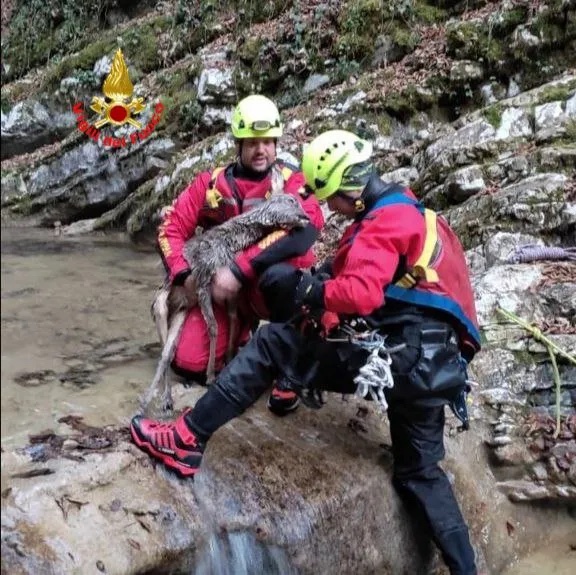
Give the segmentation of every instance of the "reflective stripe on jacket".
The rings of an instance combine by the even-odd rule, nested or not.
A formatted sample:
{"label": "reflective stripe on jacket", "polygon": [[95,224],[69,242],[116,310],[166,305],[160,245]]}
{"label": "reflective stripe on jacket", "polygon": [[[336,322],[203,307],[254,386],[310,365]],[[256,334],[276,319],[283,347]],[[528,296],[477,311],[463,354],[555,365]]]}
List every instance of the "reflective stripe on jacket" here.
{"label": "reflective stripe on jacket", "polygon": [[[225,168],[199,174],[185,190],[181,193],[167,210],[158,232],[158,244],[171,280],[189,267],[182,254],[184,243],[193,236],[197,227],[208,228],[220,224],[266,198],[271,186],[271,177],[269,176],[260,181],[254,181],[243,178],[234,178],[232,174],[234,163]],[[312,195],[308,196],[303,195],[304,185],[303,175],[279,162],[285,179],[284,191],[298,197],[313,226],[320,230],[324,223],[321,209],[317,201]],[[304,263],[295,262],[302,267],[310,265],[314,262],[313,252],[307,248],[307,252],[302,254]],[[291,241],[288,236],[278,241]]]}
{"label": "reflective stripe on jacket", "polygon": [[473,355],[480,347],[480,338],[472,289],[464,253],[460,242],[445,220],[439,216],[432,217],[407,188],[398,188],[395,192],[382,197],[360,219],[349,226],[342,237],[333,265],[334,278],[325,283],[325,309],[338,313],[367,316],[384,306],[386,298],[440,311],[454,318],[463,348],[468,348],[467,356]]}

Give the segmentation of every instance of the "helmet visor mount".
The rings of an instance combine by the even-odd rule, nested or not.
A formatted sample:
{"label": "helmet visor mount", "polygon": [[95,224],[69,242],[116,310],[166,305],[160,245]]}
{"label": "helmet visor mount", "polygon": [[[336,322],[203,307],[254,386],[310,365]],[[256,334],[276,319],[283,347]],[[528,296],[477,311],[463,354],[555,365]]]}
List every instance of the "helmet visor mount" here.
{"label": "helmet visor mount", "polygon": [[[255,120],[247,127],[254,132],[266,132],[271,129],[280,127],[280,123],[278,119],[274,124],[268,120]],[[242,119],[237,127],[240,129],[245,129],[246,127],[245,123]]]}

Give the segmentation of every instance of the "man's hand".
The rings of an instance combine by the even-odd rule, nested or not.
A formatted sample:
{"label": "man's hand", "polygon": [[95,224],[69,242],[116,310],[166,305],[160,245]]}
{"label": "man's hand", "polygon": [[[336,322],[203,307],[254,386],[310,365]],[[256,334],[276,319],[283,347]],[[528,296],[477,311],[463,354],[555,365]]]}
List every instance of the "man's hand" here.
{"label": "man's hand", "polygon": [[242,285],[228,267],[224,266],[225,267],[218,268],[212,280],[211,289],[212,298],[217,305],[225,305],[227,302],[235,299]]}
{"label": "man's hand", "polygon": [[198,299],[197,294],[196,283],[190,274],[185,280],[182,287],[183,287],[186,298],[188,303],[188,307],[191,308],[197,305]]}

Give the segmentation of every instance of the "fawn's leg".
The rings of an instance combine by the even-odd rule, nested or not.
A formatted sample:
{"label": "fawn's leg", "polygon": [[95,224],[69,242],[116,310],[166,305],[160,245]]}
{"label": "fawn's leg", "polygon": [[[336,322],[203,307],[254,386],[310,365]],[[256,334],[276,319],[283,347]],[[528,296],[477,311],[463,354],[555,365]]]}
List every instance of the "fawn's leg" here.
{"label": "fawn's leg", "polygon": [[160,390],[162,385],[161,399],[162,397],[162,408],[165,410],[171,410],[173,406],[169,376],[168,375],[169,370],[186,316],[186,311],[182,310],[175,314],[172,319],[159,363],[152,383],[143,397],[140,402],[142,410],[146,411],[152,399]]}
{"label": "fawn's leg", "polygon": [[235,350],[235,346],[238,334],[238,323],[237,306],[235,301],[233,302],[228,302],[227,309],[228,309],[229,325],[229,335],[227,351],[226,356],[226,362],[229,363],[232,359]]}
{"label": "fawn's leg", "polygon": [[151,309],[152,316],[156,327],[161,344],[164,346],[168,338],[169,310],[169,302],[170,290],[165,286],[161,286],[157,291],[152,304]]}
{"label": "fawn's leg", "polygon": [[207,385],[209,385],[215,380],[215,370],[216,348],[218,333],[218,327],[214,312],[212,305],[211,295],[210,291],[204,291],[198,290],[198,300],[202,314],[205,320],[207,326],[209,338],[209,355],[208,364],[206,372],[207,376]]}

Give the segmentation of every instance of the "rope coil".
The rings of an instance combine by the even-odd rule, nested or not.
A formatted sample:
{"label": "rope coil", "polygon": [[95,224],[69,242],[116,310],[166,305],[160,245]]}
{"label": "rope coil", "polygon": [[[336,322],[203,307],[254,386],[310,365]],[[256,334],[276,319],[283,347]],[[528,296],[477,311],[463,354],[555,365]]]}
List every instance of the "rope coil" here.
{"label": "rope coil", "polygon": [[391,369],[392,358],[391,354],[405,348],[405,343],[392,347],[386,347],[386,336],[379,334],[377,330],[357,332],[350,326],[344,325],[340,328],[348,336],[344,338],[327,338],[327,341],[351,343],[370,352],[365,364],[360,369],[353,381],[357,385],[355,396],[361,398],[370,398],[380,405],[384,412],[389,408],[385,396],[385,389],[393,388],[394,380]]}

